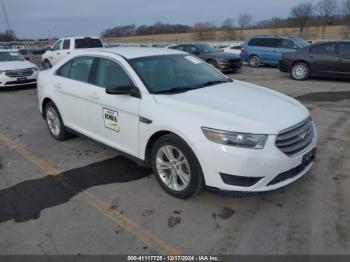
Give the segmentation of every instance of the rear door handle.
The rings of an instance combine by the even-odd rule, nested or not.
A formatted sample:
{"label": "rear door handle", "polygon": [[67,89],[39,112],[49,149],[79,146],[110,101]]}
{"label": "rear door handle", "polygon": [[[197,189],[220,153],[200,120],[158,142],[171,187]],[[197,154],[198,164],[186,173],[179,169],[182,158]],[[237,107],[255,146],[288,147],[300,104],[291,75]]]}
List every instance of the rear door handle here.
{"label": "rear door handle", "polygon": [[54,87],[57,89],[62,89],[62,85],[60,83],[56,83],[55,85],[54,83]]}
{"label": "rear door handle", "polygon": [[87,96],[92,99],[97,100],[100,98],[96,92],[92,93],[91,93]]}

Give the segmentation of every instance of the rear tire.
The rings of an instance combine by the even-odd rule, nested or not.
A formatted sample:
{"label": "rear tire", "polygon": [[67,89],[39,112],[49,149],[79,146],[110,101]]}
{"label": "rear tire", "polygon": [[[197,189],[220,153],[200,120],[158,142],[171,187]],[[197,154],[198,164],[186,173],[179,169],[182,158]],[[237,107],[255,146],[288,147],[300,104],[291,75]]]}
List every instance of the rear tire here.
{"label": "rear tire", "polygon": [[163,136],[156,141],[151,151],[151,165],[156,178],[163,189],[172,196],[182,199],[186,199],[200,192],[204,187],[204,180],[201,167],[197,158],[194,153],[184,140],[173,134]]}
{"label": "rear tire", "polygon": [[72,134],[67,131],[65,126],[64,125],[62,118],[57,108],[54,103],[50,101],[50,103],[49,101],[45,107],[44,114],[44,115],[50,134],[57,140],[62,141],[66,140],[71,137],[72,137]]}
{"label": "rear tire", "polygon": [[258,68],[260,65],[261,64],[260,59],[258,56],[254,55],[250,57],[249,56],[248,62],[249,66],[253,68]]}
{"label": "rear tire", "polygon": [[300,63],[295,63],[292,67],[291,72],[291,76],[294,80],[303,81],[308,79],[310,75],[310,66],[303,62],[298,62]]}

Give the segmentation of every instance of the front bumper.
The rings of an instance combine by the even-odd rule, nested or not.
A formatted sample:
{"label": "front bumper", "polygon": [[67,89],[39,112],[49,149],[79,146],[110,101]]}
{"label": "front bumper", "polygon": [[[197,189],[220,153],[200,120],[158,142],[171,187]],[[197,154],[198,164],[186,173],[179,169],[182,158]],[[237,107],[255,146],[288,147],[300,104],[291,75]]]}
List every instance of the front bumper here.
{"label": "front bumper", "polygon": [[283,60],[280,60],[278,66],[279,70],[282,72],[289,73],[290,71],[289,65],[287,61]]}
{"label": "front bumper", "polygon": [[[317,140],[317,135],[315,127],[315,136],[311,144],[306,148],[295,156],[289,157],[277,148],[275,144],[276,136],[270,135],[263,150],[249,149],[222,145],[209,141],[203,141],[195,146],[194,150],[200,162],[204,175],[206,186],[224,191],[253,192],[261,192],[275,190],[285,186],[299,179],[309,171],[314,162],[314,158],[305,161],[305,157],[316,148]],[[249,178],[250,181],[257,180],[251,184],[244,184],[236,183],[235,185],[229,184],[227,179],[224,180],[223,174],[235,177]]]}
{"label": "front bumper", "polygon": [[242,66],[242,61],[240,60],[236,60],[238,61],[224,62],[218,62],[219,69],[223,72],[228,72],[235,71],[239,70]]}
{"label": "front bumper", "polygon": [[39,71],[34,71],[32,75],[23,77],[10,77],[4,74],[5,73],[0,74],[0,88],[5,88],[12,87],[29,85],[34,84],[37,82],[38,75]]}

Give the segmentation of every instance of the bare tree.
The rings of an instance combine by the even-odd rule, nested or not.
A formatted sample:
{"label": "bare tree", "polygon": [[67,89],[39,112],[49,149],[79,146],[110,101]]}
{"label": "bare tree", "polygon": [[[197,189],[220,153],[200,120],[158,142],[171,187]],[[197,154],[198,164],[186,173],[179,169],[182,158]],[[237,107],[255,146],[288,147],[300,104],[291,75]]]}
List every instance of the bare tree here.
{"label": "bare tree", "polygon": [[295,18],[299,28],[300,37],[303,37],[304,29],[311,17],[313,12],[313,7],[311,3],[302,3],[292,8],[291,12],[291,16]]}
{"label": "bare tree", "polygon": [[320,0],[317,4],[316,8],[318,12],[322,29],[322,39],[324,39],[326,28],[327,26],[331,24],[333,20],[333,16],[336,14],[337,8],[337,1],[335,0]]}
{"label": "bare tree", "polygon": [[193,31],[195,35],[196,40],[202,41],[203,40],[210,40],[215,39],[216,35],[215,34],[216,29],[217,29],[215,25],[211,23],[207,22],[205,23],[199,22],[193,25]]}
{"label": "bare tree", "polygon": [[241,29],[247,28],[251,23],[253,21],[253,17],[251,15],[247,14],[240,14],[238,17],[238,24]]}
{"label": "bare tree", "polygon": [[236,39],[236,30],[235,23],[234,19],[231,18],[226,18],[222,24],[221,28],[225,33],[226,37],[228,40],[232,40]]}
{"label": "bare tree", "polygon": [[252,22],[253,21],[253,17],[251,15],[247,14],[240,14],[238,17],[238,23],[240,30],[240,40],[242,40],[243,36],[243,29],[247,28]]}

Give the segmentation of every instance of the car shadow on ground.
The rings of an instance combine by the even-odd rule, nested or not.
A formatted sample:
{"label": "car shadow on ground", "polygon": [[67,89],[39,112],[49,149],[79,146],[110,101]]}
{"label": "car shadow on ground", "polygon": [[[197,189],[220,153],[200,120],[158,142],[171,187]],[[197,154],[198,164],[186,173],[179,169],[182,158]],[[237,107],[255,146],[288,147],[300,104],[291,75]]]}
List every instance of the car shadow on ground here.
{"label": "car shadow on ground", "polygon": [[20,86],[8,87],[4,86],[6,87],[1,87],[0,89],[0,93],[3,92],[15,92],[25,90],[36,89],[37,87],[37,85],[35,84],[30,84],[32,85]]}
{"label": "car shadow on ground", "polygon": [[[91,164],[84,167],[73,169],[65,172],[58,176],[49,175],[38,179],[24,181],[11,187],[0,190],[0,224],[12,220],[18,223],[25,222],[34,219],[39,219],[42,210],[66,203],[72,198],[80,192],[94,186],[104,185],[116,183],[125,183],[143,178],[152,174],[151,170],[140,167],[136,163],[121,156]],[[69,186],[64,186],[63,183],[67,183]],[[73,187],[74,190],[68,189]]]}

